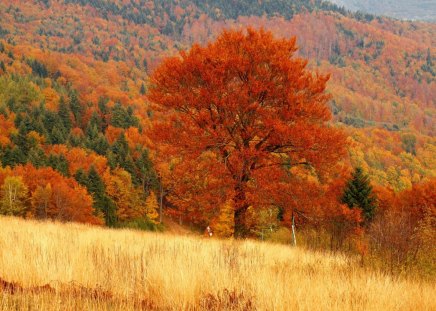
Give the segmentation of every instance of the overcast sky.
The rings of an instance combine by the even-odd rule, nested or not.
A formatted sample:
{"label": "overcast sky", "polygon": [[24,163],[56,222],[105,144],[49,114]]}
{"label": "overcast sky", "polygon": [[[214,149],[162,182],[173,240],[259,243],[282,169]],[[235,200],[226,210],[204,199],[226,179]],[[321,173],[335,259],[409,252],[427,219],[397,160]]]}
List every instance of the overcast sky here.
{"label": "overcast sky", "polygon": [[343,6],[351,10],[358,10],[376,14],[408,19],[420,19],[436,21],[436,0],[329,0],[329,1]]}

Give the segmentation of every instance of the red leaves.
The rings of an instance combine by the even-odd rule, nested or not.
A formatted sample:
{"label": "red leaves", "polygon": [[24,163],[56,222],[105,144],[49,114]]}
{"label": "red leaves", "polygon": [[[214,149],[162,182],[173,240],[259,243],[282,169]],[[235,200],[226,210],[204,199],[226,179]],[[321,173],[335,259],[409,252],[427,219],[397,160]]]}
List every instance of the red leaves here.
{"label": "red leaves", "polygon": [[[259,199],[251,195],[252,201],[247,200],[245,193],[259,191],[270,178],[269,174],[274,174],[279,178],[286,175],[285,165],[309,165],[322,174],[328,173],[333,164],[344,155],[345,137],[340,130],[330,127],[326,123],[331,117],[326,104],[330,97],[324,92],[328,76],[314,75],[305,70],[306,60],[291,57],[296,50],[295,40],[275,40],[270,32],[249,29],[245,32],[226,31],[214,42],[205,47],[195,46],[188,52],[182,52],[180,56],[167,59],[152,75],[149,97],[157,111],[151,136],[161,150],[165,149],[166,162],[179,158],[180,167],[185,167],[183,179],[198,178],[191,168],[198,164],[204,151],[215,154],[214,165],[223,169],[226,174],[204,176],[204,178],[224,179],[228,189],[234,189],[235,210],[260,204]],[[178,193],[182,197],[186,197],[191,189],[185,188],[184,193]],[[266,170],[267,174],[253,174],[260,170]]]}

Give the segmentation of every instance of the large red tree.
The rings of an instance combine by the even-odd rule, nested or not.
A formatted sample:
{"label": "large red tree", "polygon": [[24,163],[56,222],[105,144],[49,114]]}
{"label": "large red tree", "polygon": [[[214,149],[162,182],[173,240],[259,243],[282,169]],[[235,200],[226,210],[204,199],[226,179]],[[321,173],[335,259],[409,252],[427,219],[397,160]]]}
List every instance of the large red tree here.
{"label": "large red tree", "polygon": [[[325,90],[329,76],[311,73],[306,69],[307,61],[294,56],[297,49],[295,40],[275,39],[270,32],[249,29],[245,31],[226,31],[214,42],[204,47],[195,44],[188,52],[182,51],[178,56],[166,59],[152,74],[148,98],[153,104],[155,112],[152,135],[157,146],[164,150],[160,156],[172,161],[173,172],[179,171],[183,186],[175,188],[174,203],[195,206],[205,196],[211,209],[226,201],[231,195],[235,211],[235,225],[236,235],[244,235],[246,210],[250,206],[256,207],[264,202],[264,197],[255,195],[282,177],[284,181],[289,174],[289,169],[294,166],[302,166],[321,177],[344,155],[345,137],[340,130],[329,125],[331,114],[327,106],[330,97]],[[208,170],[211,175],[199,173],[198,167]],[[195,191],[190,191],[189,178]],[[207,165],[199,165],[203,161],[207,161]],[[210,179],[213,186],[208,187]],[[211,199],[215,194],[216,200]]]}

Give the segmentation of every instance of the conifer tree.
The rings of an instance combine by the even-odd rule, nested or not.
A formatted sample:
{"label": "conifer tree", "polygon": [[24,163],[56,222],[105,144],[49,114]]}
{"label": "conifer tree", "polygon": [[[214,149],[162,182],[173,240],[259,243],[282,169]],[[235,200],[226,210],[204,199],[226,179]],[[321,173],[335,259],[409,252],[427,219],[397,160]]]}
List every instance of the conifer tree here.
{"label": "conifer tree", "polygon": [[146,89],[144,84],[143,82],[140,89],[140,93],[141,95],[145,95],[146,91]]}
{"label": "conifer tree", "polygon": [[75,180],[81,185],[87,187],[88,187],[88,177],[84,170],[81,168],[77,170],[74,176]]}
{"label": "conifer tree", "polygon": [[74,91],[70,93],[69,100],[70,108],[74,116],[76,123],[77,126],[80,126],[82,119],[83,108],[80,104],[77,93],[78,92]]}
{"label": "conifer tree", "polygon": [[69,175],[69,165],[67,160],[63,154],[62,156],[62,154],[58,156],[56,155],[50,154],[47,165],[59,172],[64,176],[68,177]]}
{"label": "conifer tree", "polygon": [[55,125],[52,130],[50,137],[50,140],[52,144],[63,144],[66,142],[65,129],[61,126]]}
{"label": "conifer tree", "polygon": [[114,143],[111,148],[111,151],[114,157],[114,162],[122,167],[126,166],[125,165],[125,162],[127,157],[129,153],[129,148],[128,143],[124,134],[123,132]]}
{"label": "conifer tree", "polygon": [[375,213],[376,205],[376,198],[372,191],[372,186],[370,185],[370,181],[368,175],[364,173],[362,169],[358,167],[353,173],[352,178],[348,182],[344,191],[342,198],[342,202],[347,205],[351,208],[361,208],[364,219],[365,224],[369,222],[373,219]]}
{"label": "conifer tree", "polygon": [[30,162],[34,167],[38,168],[43,167],[47,165],[47,157],[44,152],[44,151],[41,147],[37,146],[35,146],[29,151],[28,156],[28,162]]}
{"label": "conifer tree", "polygon": [[63,97],[61,97],[59,105],[59,115],[62,121],[62,122],[67,134],[70,131],[72,127],[72,124],[70,116],[70,110]]}

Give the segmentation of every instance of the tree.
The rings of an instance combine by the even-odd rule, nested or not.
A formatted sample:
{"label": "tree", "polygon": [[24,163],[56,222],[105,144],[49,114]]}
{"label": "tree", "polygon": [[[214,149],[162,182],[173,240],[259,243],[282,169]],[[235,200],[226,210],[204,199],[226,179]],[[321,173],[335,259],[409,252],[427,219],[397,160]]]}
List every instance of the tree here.
{"label": "tree", "polygon": [[105,185],[102,179],[96,170],[94,166],[91,166],[88,174],[86,186],[89,192],[93,196],[94,202],[94,208],[99,212],[103,213],[106,225],[111,226],[115,225],[116,219],[114,204],[110,198],[106,195],[105,190]]}
{"label": "tree", "polygon": [[122,169],[118,168],[110,172],[108,168],[102,176],[106,187],[106,193],[114,203],[116,206],[116,216],[119,221],[123,222],[139,218],[144,215],[142,202],[139,191],[133,187],[130,174]]}
{"label": "tree", "polygon": [[[213,153],[208,159],[212,171],[222,174],[218,177],[226,183],[225,195],[233,200],[235,225],[235,235],[246,236],[245,215],[249,206],[259,206],[261,199],[255,197],[256,189],[262,189],[268,181],[259,172],[267,170],[269,175],[284,176],[290,167],[301,165],[315,171],[320,178],[326,176],[333,164],[344,155],[345,138],[341,130],[328,126],[331,114],[326,104],[330,98],[325,89],[329,76],[314,74],[306,70],[307,61],[293,56],[296,50],[296,40],[275,40],[270,32],[249,29],[245,31],[226,31],[214,42],[203,48],[195,44],[189,52],[182,51],[179,56],[167,59],[152,74],[148,97],[153,104],[155,113],[151,135],[158,148],[165,149],[164,155],[168,164],[172,161],[190,167],[187,163],[197,164],[204,153]],[[190,197],[186,188],[185,201]],[[183,172],[186,176],[190,174],[188,170]],[[220,186],[220,196],[223,190]]]}
{"label": "tree", "polygon": [[144,83],[142,83],[140,89],[140,93],[141,95],[145,95],[146,91],[146,89]]}
{"label": "tree", "polygon": [[157,201],[157,198],[154,192],[150,192],[150,193],[146,200],[145,205],[145,213],[148,219],[150,219],[153,223],[157,223],[156,219],[157,220],[159,216],[159,215],[157,211],[159,208]]}
{"label": "tree", "polygon": [[219,237],[227,237],[225,238],[231,237],[234,233],[234,218],[233,205],[232,207],[233,202],[230,200],[219,207],[219,215],[212,221],[211,226],[214,234]]}
{"label": "tree", "polygon": [[23,181],[22,177],[18,176],[9,176],[6,177],[2,186],[1,186],[0,209],[0,214],[7,215],[23,216],[27,208],[26,203],[28,196],[28,190],[26,186]]}
{"label": "tree", "polygon": [[71,130],[72,126],[71,118],[70,113],[70,108],[66,103],[63,97],[60,98],[59,107],[59,116],[62,121],[62,123],[67,133]]}
{"label": "tree", "polygon": [[362,212],[365,222],[368,223],[373,219],[375,213],[376,205],[376,198],[373,193],[372,188],[368,175],[364,174],[363,170],[360,167],[356,168],[346,186],[342,198],[342,202],[347,205],[351,208],[360,208]]}
{"label": "tree", "polygon": [[49,205],[53,204],[52,202],[52,195],[53,191],[50,182],[45,186],[37,186],[36,190],[32,192],[31,203],[32,209],[37,219],[46,219],[48,215],[48,211],[54,208]]}

